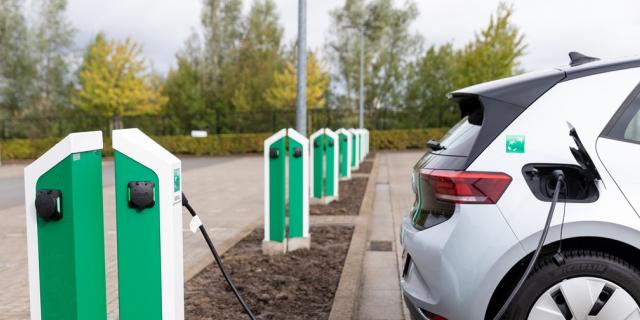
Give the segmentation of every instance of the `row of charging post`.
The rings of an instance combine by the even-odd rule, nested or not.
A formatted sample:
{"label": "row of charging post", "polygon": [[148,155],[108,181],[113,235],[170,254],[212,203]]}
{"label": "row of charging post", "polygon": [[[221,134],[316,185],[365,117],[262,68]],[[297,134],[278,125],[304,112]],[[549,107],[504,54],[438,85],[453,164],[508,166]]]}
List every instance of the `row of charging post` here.
{"label": "row of charging post", "polygon": [[265,204],[263,254],[279,254],[303,248],[309,248],[310,243],[309,228],[309,207],[310,199],[317,203],[327,204],[339,198],[339,180],[351,179],[353,170],[357,170],[369,151],[369,131],[365,129],[341,129],[334,131],[328,128],[323,128],[313,133],[308,140],[293,129],[283,129],[264,141],[264,147],[264,198]]}
{"label": "row of charging post", "polygon": [[[102,159],[102,132],[72,133],[24,169],[27,230],[30,303],[31,319],[107,319],[103,210]],[[181,161],[137,129],[125,129],[112,131],[114,156],[119,306],[119,319],[184,319],[181,193]]]}
{"label": "row of charging post", "polygon": [[[107,319],[106,294],[103,207],[102,163],[102,132],[96,131],[69,135],[24,169],[27,231],[30,304],[31,319]],[[119,308],[120,319],[184,319],[181,172],[181,161],[136,128],[112,131],[114,156]],[[291,128],[277,133],[265,142],[265,243],[280,251],[310,247],[309,220],[310,170],[317,172],[323,196],[338,197],[337,177],[350,178],[352,169],[356,169],[368,152],[368,131],[360,129],[339,129],[337,133],[325,128],[310,141]],[[287,234],[285,217],[287,164],[288,168],[289,225]],[[310,150],[318,149],[316,161],[310,169]],[[327,188],[327,168],[331,168],[331,188]]]}

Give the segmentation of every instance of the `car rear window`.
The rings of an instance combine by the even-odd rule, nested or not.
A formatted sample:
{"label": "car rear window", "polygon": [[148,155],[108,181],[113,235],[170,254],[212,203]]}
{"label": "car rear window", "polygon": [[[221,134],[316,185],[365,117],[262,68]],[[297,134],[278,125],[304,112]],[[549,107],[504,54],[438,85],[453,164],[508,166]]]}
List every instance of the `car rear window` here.
{"label": "car rear window", "polygon": [[459,122],[450,129],[441,140],[440,144],[444,149],[432,152],[432,153],[440,155],[458,156],[465,157],[469,155],[473,147],[482,127],[483,117],[483,111],[480,102],[475,99],[464,99],[459,101],[462,118]]}

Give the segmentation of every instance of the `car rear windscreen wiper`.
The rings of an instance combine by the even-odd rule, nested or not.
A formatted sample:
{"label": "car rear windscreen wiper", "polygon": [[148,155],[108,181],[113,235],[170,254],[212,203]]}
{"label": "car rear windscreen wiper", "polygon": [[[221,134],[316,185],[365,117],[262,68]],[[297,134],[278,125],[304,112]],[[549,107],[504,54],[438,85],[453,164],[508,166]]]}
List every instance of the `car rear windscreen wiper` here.
{"label": "car rear windscreen wiper", "polygon": [[432,139],[427,142],[427,146],[433,151],[447,150],[446,149],[446,147],[441,145],[440,142]]}

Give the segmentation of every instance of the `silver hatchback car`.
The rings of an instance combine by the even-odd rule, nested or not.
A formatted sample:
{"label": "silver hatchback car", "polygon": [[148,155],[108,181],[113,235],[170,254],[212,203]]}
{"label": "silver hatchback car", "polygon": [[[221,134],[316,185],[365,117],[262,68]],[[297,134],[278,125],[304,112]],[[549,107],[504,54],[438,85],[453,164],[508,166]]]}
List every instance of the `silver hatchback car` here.
{"label": "silver hatchback car", "polygon": [[450,94],[450,98],[460,106],[461,119],[440,142],[429,141],[431,151],[424,155],[415,166],[412,177],[415,202],[402,227],[401,240],[405,250],[401,286],[413,319],[640,319],[640,59],[603,61],[573,53],[570,66],[526,74],[465,88]]}

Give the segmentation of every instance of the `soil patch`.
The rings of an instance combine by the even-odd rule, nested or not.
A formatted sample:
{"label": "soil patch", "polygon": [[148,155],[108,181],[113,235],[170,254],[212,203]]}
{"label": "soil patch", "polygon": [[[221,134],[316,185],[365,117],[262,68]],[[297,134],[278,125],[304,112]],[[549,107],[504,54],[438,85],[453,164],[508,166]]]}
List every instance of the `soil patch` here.
{"label": "soil patch", "polygon": [[[261,244],[263,237],[263,230],[258,228],[224,254],[223,259],[226,269],[232,276],[239,291],[258,319],[328,319],[352,235],[353,227],[347,226],[311,226],[310,230],[312,243],[310,250],[300,250],[278,256],[264,256],[261,252]],[[185,284],[185,302],[186,320],[204,319],[247,319],[241,307],[227,285],[215,264],[211,264]]]}
{"label": "soil patch", "polygon": [[360,177],[345,181],[339,181],[339,200],[331,202],[330,204],[316,204],[310,205],[310,215],[358,215],[364,194],[365,194],[368,181],[368,177]]}

